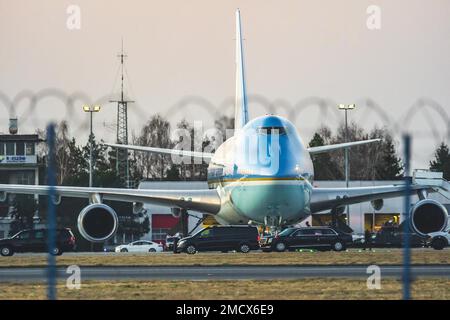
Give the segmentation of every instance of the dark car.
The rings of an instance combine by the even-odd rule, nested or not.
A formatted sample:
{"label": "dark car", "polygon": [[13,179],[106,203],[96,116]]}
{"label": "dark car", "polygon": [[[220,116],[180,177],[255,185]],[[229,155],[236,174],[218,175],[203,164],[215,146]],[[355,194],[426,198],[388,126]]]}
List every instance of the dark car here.
{"label": "dark car", "polygon": [[[372,246],[379,247],[402,247],[404,243],[403,244],[403,240],[405,233],[402,226],[384,226],[373,236],[372,241]],[[413,247],[421,247],[425,245],[425,239],[421,237],[417,234],[413,232],[409,232],[410,246]]]}
{"label": "dark car", "polygon": [[199,231],[194,235],[180,239],[177,244],[176,251],[179,252],[185,252],[191,254],[193,254],[199,251],[219,251],[226,252],[236,250],[247,254],[250,250],[255,250],[259,249],[259,234],[256,227],[252,226],[238,225],[240,226],[213,226],[207,227]]}
{"label": "dark car", "polygon": [[306,227],[304,228],[287,228],[274,237],[267,237],[260,243],[262,251],[275,251],[282,252],[286,250],[293,250],[303,248],[307,248],[323,250],[330,250],[341,251],[346,249],[347,245],[352,243],[352,235],[340,232],[330,227]]}
{"label": "dark car", "polygon": [[[47,239],[48,229],[33,229],[21,231],[10,238],[2,239],[0,241],[0,252],[2,256],[10,256],[17,252],[47,252],[48,249],[47,244]],[[70,251],[74,251],[76,247],[75,238],[70,229],[66,228],[64,229],[56,229],[56,246],[52,254],[55,255],[60,255],[64,252]]]}

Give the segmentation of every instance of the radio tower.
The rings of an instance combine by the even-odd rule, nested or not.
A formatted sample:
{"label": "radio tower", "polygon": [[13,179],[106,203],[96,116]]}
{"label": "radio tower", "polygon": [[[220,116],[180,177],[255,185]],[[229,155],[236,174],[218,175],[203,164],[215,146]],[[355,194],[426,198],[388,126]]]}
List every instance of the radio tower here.
{"label": "radio tower", "polygon": [[[124,54],[123,41],[122,39],[122,51],[118,56],[120,60],[121,66],[121,89],[120,100],[113,100],[109,101],[117,103],[117,144],[128,144],[128,120],[127,109],[128,103],[133,103],[134,101],[129,100],[125,100],[124,93],[124,59],[128,56]],[[119,177],[125,187],[130,188],[129,169],[128,149],[121,149],[117,148],[116,153],[116,170]]]}

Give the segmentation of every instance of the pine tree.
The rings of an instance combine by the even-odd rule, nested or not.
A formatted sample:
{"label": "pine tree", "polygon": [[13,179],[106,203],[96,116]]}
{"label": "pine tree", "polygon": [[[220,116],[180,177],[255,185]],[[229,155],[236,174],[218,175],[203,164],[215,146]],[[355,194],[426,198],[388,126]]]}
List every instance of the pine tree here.
{"label": "pine tree", "polygon": [[403,167],[401,163],[401,159],[397,157],[395,146],[390,135],[386,134],[382,143],[382,147],[381,154],[382,152],[381,160],[376,165],[376,178],[379,180],[397,180],[402,178]]}
{"label": "pine tree", "polygon": [[[318,180],[329,180],[342,179],[342,175],[340,171],[337,167],[336,161],[334,162],[329,153],[321,153],[323,154],[318,154],[312,157],[314,167],[315,179]],[[316,132],[313,137],[311,141],[309,142],[309,146],[312,147],[323,146],[325,141],[321,134]]]}
{"label": "pine tree", "polygon": [[443,172],[444,178],[444,179],[449,180],[450,180],[450,152],[448,147],[443,141],[441,144],[435,152],[435,159],[431,161],[430,162],[430,169],[436,171]]}

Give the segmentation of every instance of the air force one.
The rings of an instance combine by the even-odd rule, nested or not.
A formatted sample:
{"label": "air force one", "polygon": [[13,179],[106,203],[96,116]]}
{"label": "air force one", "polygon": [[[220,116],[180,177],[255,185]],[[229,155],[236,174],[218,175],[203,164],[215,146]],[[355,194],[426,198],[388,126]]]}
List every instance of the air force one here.
{"label": "air force one", "polygon": [[[236,10],[236,90],[235,113],[235,134],[218,147],[215,153],[210,153],[137,146],[109,144],[109,146],[138,151],[197,157],[209,160],[208,175],[208,190],[154,190],[56,186],[57,202],[62,197],[80,197],[89,199],[91,203],[80,212],[78,219],[78,227],[82,236],[91,242],[102,242],[112,237],[117,230],[118,220],[116,212],[110,207],[102,203],[102,200],[111,200],[133,202],[139,205],[150,203],[170,207],[175,215],[184,210],[191,210],[213,215],[220,224],[262,224],[276,228],[300,222],[312,214],[328,212],[337,212],[347,205],[364,202],[382,203],[382,199],[402,196],[405,191],[404,185],[391,185],[372,187],[344,188],[317,188],[313,186],[314,171],[311,156],[316,154],[379,141],[378,139],[307,148],[304,144],[293,124],[281,116],[267,115],[249,121],[245,84],[240,12]],[[411,212],[411,224],[415,232],[423,235],[429,232],[444,230],[448,223],[448,213],[444,206],[435,200],[426,199],[428,192],[438,191],[434,186],[413,184],[411,190],[419,195],[420,201],[415,204]],[[0,188],[0,199],[4,201],[9,193],[48,195],[49,186],[23,185],[10,185],[2,184]],[[261,157],[269,160],[263,162],[250,160]],[[247,143],[250,139],[255,143]]]}

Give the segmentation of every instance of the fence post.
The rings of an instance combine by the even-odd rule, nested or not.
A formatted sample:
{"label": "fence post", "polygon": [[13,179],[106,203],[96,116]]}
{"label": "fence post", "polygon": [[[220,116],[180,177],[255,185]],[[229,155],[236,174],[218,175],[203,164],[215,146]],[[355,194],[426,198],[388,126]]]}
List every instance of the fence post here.
{"label": "fence post", "polygon": [[55,164],[55,128],[54,124],[50,124],[47,128],[48,159],[47,175],[48,187],[48,210],[47,215],[48,239],[48,261],[47,274],[48,278],[47,289],[47,296],[48,300],[56,300],[56,258],[52,253],[56,246],[56,215],[55,208],[56,194],[55,187],[56,183]]}
{"label": "fence post", "polygon": [[411,149],[411,137],[407,134],[403,135],[404,151],[404,168],[405,184],[404,207],[404,211],[405,217],[403,225],[403,239],[404,243],[403,256],[403,300],[411,300],[410,289],[411,274],[410,263],[411,258],[410,243],[410,205],[411,183],[410,163]]}

